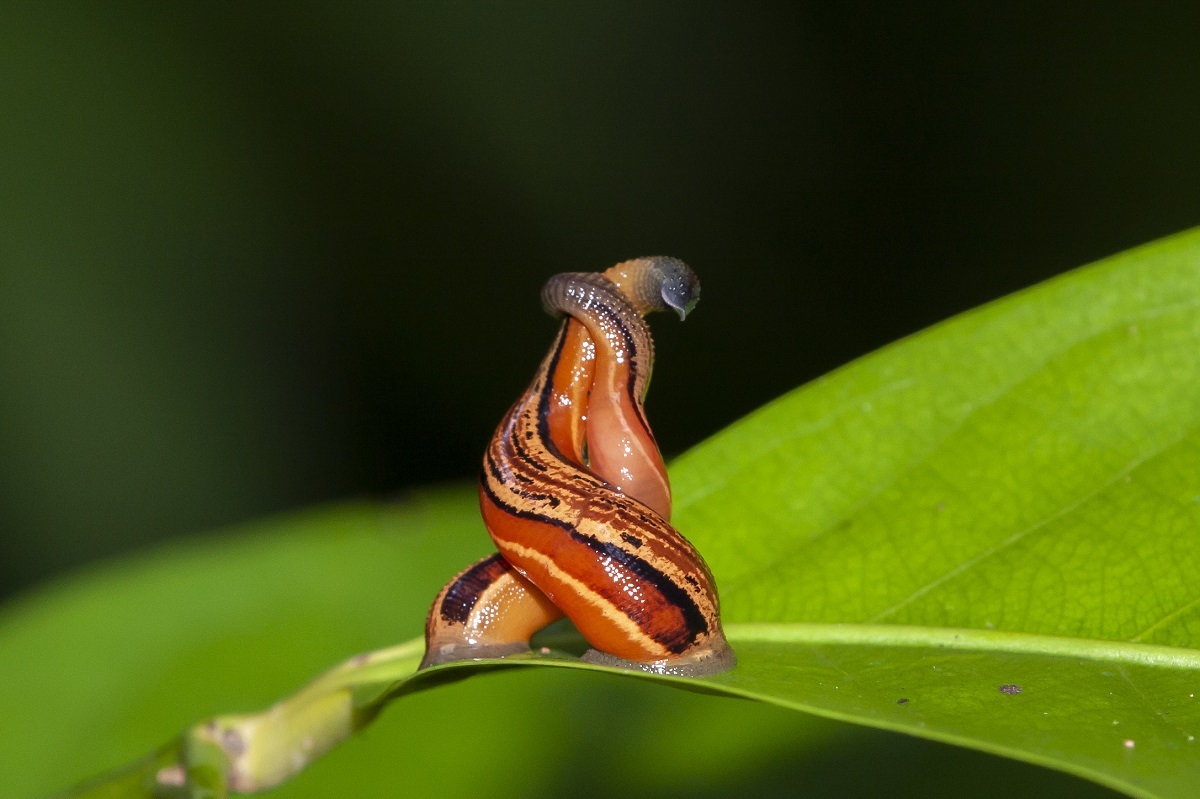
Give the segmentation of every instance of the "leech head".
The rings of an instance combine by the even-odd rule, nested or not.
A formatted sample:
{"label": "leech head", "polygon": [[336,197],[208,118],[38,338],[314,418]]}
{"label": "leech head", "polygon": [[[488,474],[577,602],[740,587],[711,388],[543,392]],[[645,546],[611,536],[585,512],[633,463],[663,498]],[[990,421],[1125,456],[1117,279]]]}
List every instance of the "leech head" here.
{"label": "leech head", "polygon": [[626,261],[611,268],[604,274],[624,292],[640,313],[663,310],[675,310],[681,320],[695,307],[700,295],[700,286],[698,278],[688,265],[679,259],[663,256],[650,256]]}
{"label": "leech head", "polygon": [[676,311],[682,321],[698,302],[700,294],[700,286],[698,278],[687,264],[677,259],[662,256],[648,259],[653,262],[655,271],[661,276],[661,297],[666,306]]}

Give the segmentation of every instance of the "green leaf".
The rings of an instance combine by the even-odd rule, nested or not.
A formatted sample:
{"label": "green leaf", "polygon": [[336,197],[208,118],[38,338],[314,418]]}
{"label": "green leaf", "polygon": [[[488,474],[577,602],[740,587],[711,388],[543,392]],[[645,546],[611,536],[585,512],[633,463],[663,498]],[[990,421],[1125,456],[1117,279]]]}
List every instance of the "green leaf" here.
{"label": "green leaf", "polygon": [[[1051,766],[1141,797],[1191,797],[1200,781],[1200,715],[1193,696],[1200,686],[1200,472],[1196,427],[1200,412],[1200,232],[1193,231],[1124,254],[984,307],[871,355],[772,404],[685,455],[673,468],[678,525],[704,553],[718,579],[729,635],[740,657],[736,671],[699,681],[646,678],[657,682],[742,696]],[[416,635],[429,601],[444,578],[489,548],[468,500],[452,495],[397,511],[359,507],[224,538],[219,547],[167,554],[44,592],[0,617],[1,743],[23,763],[47,763],[13,790],[40,790],[147,751],[167,732],[216,712],[261,708],[334,661]],[[409,788],[428,775],[440,742],[459,739],[465,717],[422,718],[408,754],[421,757],[400,777]],[[524,772],[562,762],[562,727],[522,752]],[[399,693],[490,666],[457,663],[398,686]],[[402,714],[456,686],[404,697]],[[85,715],[69,713],[81,680],[91,703]],[[520,711],[490,693],[489,719]],[[521,663],[604,671],[572,662],[532,658]],[[406,677],[411,664],[370,677],[381,684]],[[554,703],[537,724],[565,724]],[[65,730],[50,720],[68,717],[84,726]],[[446,792],[443,770],[425,788]]]}
{"label": "green leaf", "polygon": [[[955,664],[956,682],[922,682],[926,692],[939,692],[938,712],[910,722],[857,707],[848,716],[1057,766],[1141,796],[1186,796],[1200,783],[1200,721],[1191,695],[1200,689],[1195,650],[1200,647],[1200,390],[1200,233],[1193,231],[1112,258],[971,312],[883,350],[783,398],[700,446],[675,465],[679,528],[688,532],[718,576],[727,621],[884,624],[1008,631],[1004,648],[983,646]],[[907,644],[898,632],[885,662],[899,674],[933,666],[923,632]],[[1018,697],[983,697],[966,686],[1021,682],[1015,672],[1046,675]],[[1043,636],[1068,636],[1106,642],[1071,655],[1047,657]],[[857,684],[871,646],[838,645]],[[1142,642],[1180,647],[1177,659],[1141,646]],[[848,700],[827,709],[842,713],[854,705]],[[989,716],[1018,709],[1010,719]]]}

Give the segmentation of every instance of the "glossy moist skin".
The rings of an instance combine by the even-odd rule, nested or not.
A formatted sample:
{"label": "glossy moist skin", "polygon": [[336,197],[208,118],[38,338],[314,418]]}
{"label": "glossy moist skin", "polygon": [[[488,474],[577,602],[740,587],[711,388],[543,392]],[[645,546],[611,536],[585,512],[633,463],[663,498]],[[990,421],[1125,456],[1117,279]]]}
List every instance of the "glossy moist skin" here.
{"label": "glossy moist skin", "polygon": [[584,658],[609,665],[682,675],[714,674],[736,663],[721,631],[716,586],[699,553],[669,524],[670,494],[665,469],[641,407],[653,360],[653,343],[641,314],[673,308],[683,317],[697,301],[699,285],[689,268],[672,258],[625,261],[604,274],[568,273],[550,278],[542,293],[547,310],[568,317],[530,387],[505,417],[485,455],[480,484],[481,509],[487,527],[500,552],[467,569],[441,591],[429,615],[425,665],[463,658],[493,657],[524,650],[533,632],[565,612],[594,649]]}

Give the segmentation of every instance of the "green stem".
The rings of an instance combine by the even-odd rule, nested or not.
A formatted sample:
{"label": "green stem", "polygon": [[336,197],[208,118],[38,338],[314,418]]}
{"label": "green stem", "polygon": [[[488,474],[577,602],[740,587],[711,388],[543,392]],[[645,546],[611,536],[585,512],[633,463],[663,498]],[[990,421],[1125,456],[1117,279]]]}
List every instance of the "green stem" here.
{"label": "green stem", "polygon": [[415,671],[423,652],[423,639],[416,639],[402,644],[355,657],[332,669],[293,695],[260,713],[221,715],[190,728],[183,736],[182,763],[158,771],[156,793],[168,795],[182,784],[190,787],[193,796],[200,787],[218,795],[223,792],[250,793],[278,786],[369,722],[388,700],[392,685]]}

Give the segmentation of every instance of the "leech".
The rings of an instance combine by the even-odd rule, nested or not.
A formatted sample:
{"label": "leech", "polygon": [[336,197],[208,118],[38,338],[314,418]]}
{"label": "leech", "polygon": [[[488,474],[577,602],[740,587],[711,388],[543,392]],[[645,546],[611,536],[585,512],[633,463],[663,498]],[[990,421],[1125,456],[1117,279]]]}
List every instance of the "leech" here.
{"label": "leech", "polygon": [[691,676],[725,671],[736,663],[721,630],[716,586],[700,554],[669,524],[670,494],[666,471],[641,407],[653,363],[653,344],[642,314],[674,308],[682,319],[698,300],[699,284],[689,267],[673,258],[647,258],[621,263],[604,274],[568,273],[552,277],[543,290],[543,303],[550,312],[569,316],[530,387],[502,422],[486,454],[480,482],[481,511],[499,552],[460,574],[437,597],[427,623],[427,654],[422,666],[464,658],[495,657],[526,649],[530,634],[565,612],[592,647],[585,659],[626,668]]}

